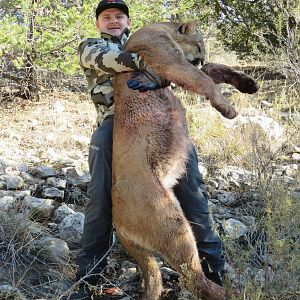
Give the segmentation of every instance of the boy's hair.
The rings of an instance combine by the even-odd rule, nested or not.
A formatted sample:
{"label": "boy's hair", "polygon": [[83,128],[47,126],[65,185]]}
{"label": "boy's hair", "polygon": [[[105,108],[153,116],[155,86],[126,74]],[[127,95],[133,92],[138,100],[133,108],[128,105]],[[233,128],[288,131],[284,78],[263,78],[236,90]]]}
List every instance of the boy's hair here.
{"label": "boy's hair", "polygon": [[110,8],[117,8],[119,9],[127,15],[129,19],[129,10],[126,4],[123,0],[101,0],[96,9],[96,19],[98,19],[99,14],[103,11]]}

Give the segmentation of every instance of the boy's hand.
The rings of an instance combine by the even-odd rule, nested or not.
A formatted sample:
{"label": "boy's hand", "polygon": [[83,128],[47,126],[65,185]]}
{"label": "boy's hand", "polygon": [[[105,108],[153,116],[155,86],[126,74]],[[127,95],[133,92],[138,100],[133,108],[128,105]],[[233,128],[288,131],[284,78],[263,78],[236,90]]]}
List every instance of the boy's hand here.
{"label": "boy's hand", "polygon": [[153,90],[161,88],[159,84],[154,80],[153,79],[151,80],[143,73],[145,72],[134,72],[131,79],[129,81],[128,79],[127,85],[128,87],[134,90],[139,90],[140,92],[144,92],[148,90]]}
{"label": "boy's hand", "polygon": [[163,88],[169,85],[169,82],[163,80],[157,76],[153,76],[153,75],[146,71],[142,71],[138,72],[134,72],[131,79],[127,82],[128,87],[134,90],[139,90],[140,92],[144,92],[150,90],[155,90],[161,88]]}

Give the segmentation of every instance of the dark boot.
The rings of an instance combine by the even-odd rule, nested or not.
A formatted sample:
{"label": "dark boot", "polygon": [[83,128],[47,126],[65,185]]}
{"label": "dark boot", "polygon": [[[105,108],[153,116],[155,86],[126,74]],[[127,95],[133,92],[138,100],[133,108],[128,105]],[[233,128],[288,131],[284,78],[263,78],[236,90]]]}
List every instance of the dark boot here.
{"label": "dark boot", "polygon": [[221,286],[223,286],[224,278],[224,271],[219,271],[221,272],[213,272],[206,274],[206,277],[215,283]]}
{"label": "dark boot", "polygon": [[210,270],[208,265],[205,259],[201,262],[202,269],[206,277],[215,283],[221,286],[223,286],[224,281],[225,271],[213,272]]}

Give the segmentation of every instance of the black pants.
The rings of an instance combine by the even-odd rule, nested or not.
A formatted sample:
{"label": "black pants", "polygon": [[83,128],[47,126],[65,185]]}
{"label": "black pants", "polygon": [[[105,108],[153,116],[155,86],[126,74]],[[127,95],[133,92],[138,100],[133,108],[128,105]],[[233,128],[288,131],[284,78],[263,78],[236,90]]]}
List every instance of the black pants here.
{"label": "black pants", "polygon": [[[82,247],[78,257],[79,271],[79,276],[84,276],[93,264],[102,258],[109,248],[112,231],[112,206],[111,201],[112,169],[112,140],[113,118],[112,116],[105,119],[102,123],[100,127],[96,129],[92,137],[89,152],[89,165],[91,176],[91,180],[88,190],[89,200],[86,207],[84,228],[83,232]],[[182,208],[185,215],[192,227],[195,236],[200,257],[205,259],[213,272],[218,272],[223,270],[225,261],[222,249],[222,244],[219,235],[214,230],[212,226],[213,222],[211,215],[208,210],[208,203],[206,189],[201,175],[198,168],[198,160],[194,147],[189,155],[186,174],[174,188],[174,192]],[[95,271],[101,271],[106,264],[106,260],[104,258]]]}

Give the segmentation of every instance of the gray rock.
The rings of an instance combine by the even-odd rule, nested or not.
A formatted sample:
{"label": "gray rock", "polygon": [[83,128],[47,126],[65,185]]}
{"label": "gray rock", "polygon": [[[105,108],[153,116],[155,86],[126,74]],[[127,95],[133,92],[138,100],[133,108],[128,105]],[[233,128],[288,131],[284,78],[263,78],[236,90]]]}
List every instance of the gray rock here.
{"label": "gray rock", "polygon": [[5,196],[1,198],[0,199],[0,210],[4,211],[8,211],[12,209],[13,208],[14,208],[16,201],[16,199],[12,196]]}
{"label": "gray rock", "polygon": [[256,281],[260,283],[261,286],[264,286],[266,283],[266,276],[268,279],[268,283],[272,283],[274,279],[275,274],[271,267],[268,267],[267,273],[265,269],[259,269],[255,275],[255,277]]}
{"label": "gray rock", "polygon": [[276,167],[275,171],[274,171],[277,176],[286,175],[292,177],[297,175],[299,171],[299,167],[298,164],[291,164],[287,165],[280,165]]}
{"label": "gray rock", "polygon": [[71,181],[76,181],[80,179],[83,174],[82,170],[80,168],[72,167],[67,167],[62,169],[62,174],[65,175],[66,178]]}
{"label": "gray rock", "polygon": [[210,198],[209,201],[215,204],[219,204],[219,200],[218,200],[214,198]]}
{"label": "gray rock", "polygon": [[237,200],[237,194],[234,192],[222,192],[217,195],[217,199],[223,204],[227,205],[228,206],[233,205]]}
{"label": "gray rock", "polygon": [[84,191],[87,191],[88,185],[91,180],[91,175],[88,173],[85,174],[79,178],[81,179],[77,181],[76,184],[78,187]]}
{"label": "gray rock", "polygon": [[26,196],[24,199],[25,207],[25,214],[31,218],[44,219],[49,219],[53,216],[55,208],[53,205],[53,200],[49,199],[38,198],[30,196]]}
{"label": "gray rock", "polygon": [[23,199],[26,196],[28,196],[32,193],[28,190],[20,191],[6,190],[8,191],[4,190],[0,190],[0,198],[7,196],[10,196],[14,197],[19,200],[19,199]]}
{"label": "gray rock", "polygon": [[134,264],[128,261],[124,261],[122,264],[121,268],[122,274],[121,272],[120,278],[131,279],[135,277],[137,273],[137,268],[136,264]]}
{"label": "gray rock", "polygon": [[198,164],[198,168],[204,179],[205,177],[206,179],[207,173],[208,175],[208,171],[207,169],[203,164],[199,163]]}
{"label": "gray rock", "polygon": [[237,128],[242,126],[246,124],[250,124],[253,128],[257,127],[261,129],[266,135],[270,140],[277,140],[281,138],[284,132],[284,131],[281,125],[276,121],[266,116],[257,115],[251,116],[243,116],[241,113],[238,117],[233,120],[227,121],[229,120],[224,120],[224,124],[229,128]]}
{"label": "gray rock", "polygon": [[66,202],[71,203],[75,203],[77,205],[84,205],[88,200],[88,199],[83,193],[80,189],[76,188],[74,188],[69,192],[68,199],[67,198]]}
{"label": "gray rock", "polygon": [[51,188],[45,188],[42,193],[43,197],[48,198],[59,200],[63,200],[64,196],[64,191],[54,187],[49,187]]}
{"label": "gray rock", "polygon": [[65,189],[66,187],[66,185],[67,181],[63,179],[55,177],[49,177],[48,179],[47,177],[46,183],[51,186],[58,188]]}
{"label": "gray rock", "polygon": [[235,285],[240,284],[244,285],[245,279],[244,272],[240,272],[240,270],[238,274],[237,275],[237,270],[235,269],[230,265],[226,262],[225,265],[226,276],[230,282],[234,283]]}
{"label": "gray rock", "polygon": [[55,210],[53,220],[54,222],[59,223],[66,217],[71,214],[75,214],[75,211],[69,207],[65,204],[63,204]]}
{"label": "gray rock", "polygon": [[54,169],[50,167],[43,165],[44,166],[39,166],[34,168],[31,170],[31,174],[40,178],[45,179],[49,177],[57,176],[58,174],[58,172]]}
{"label": "gray rock", "polygon": [[10,166],[6,168],[4,174],[8,175],[12,177],[14,177],[20,175],[20,171],[17,168],[13,166]]}
{"label": "gray rock", "polygon": [[217,184],[217,189],[220,190],[224,190],[228,189],[229,185],[228,181],[223,178],[223,177],[220,176],[216,178]]}
{"label": "gray rock", "polygon": [[283,178],[283,182],[288,185],[290,185],[294,184],[295,180],[293,177],[288,176],[284,176]]}
{"label": "gray rock", "polygon": [[293,153],[292,156],[293,159],[297,161],[300,161],[300,153]]}
{"label": "gray rock", "polygon": [[4,197],[5,196],[14,196],[14,192],[16,191],[12,191],[10,190],[8,191],[4,190],[0,190],[0,198]]}
{"label": "gray rock", "polygon": [[1,175],[1,176],[0,180],[5,182],[6,189],[11,190],[18,190],[24,187],[25,183],[23,179],[20,176],[16,175],[17,176],[11,175]]}
{"label": "gray rock", "polygon": [[208,205],[209,209],[212,213],[218,210],[218,208],[216,204],[209,200],[208,201]]}
{"label": "gray rock", "polygon": [[[0,159],[0,175],[3,175],[4,173],[4,171],[7,166],[6,162],[2,159],[2,156]],[[4,147],[4,145],[2,145],[1,140],[0,142],[0,146],[3,146]]]}
{"label": "gray rock", "polygon": [[79,186],[84,190],[88,189],[87,188],[87,186],[91,179],[90,174],[84,174],[82,170],[80,168],[76,167],[69,167],[61,169],[63,174],[64,174],[66,178],[72,185]]}
{"label": "gray rock", "polygon": [[78,244],[81,242],[83,230],[84,220],[84,214],[79,212],[74,213],[76,214],[71,214],[65,217],[61,223],[59,225],[59,233],[60,237],[68,243],[74,244]]}
{"label": "gray rock", "polygon": [[292,193],[292,196],[298,200],[300,201],[300,191],[296,191]]}
{"label": "gray rock", "polygon": [[34,242],[34,248],[42,253],[43,256],[47,256],[50,260],[52,255],[54,258],[59,257],[59,258],[64,259],[68,258],[69,254],[69,248],[66,242],[60,239],[51,237],[43,237],[42,239],[36,240]]}
{"label": "gray rock", "polygon": [[239,239],[240,237],[245,235],[248,231],[249,230],[247,226],[243,223],[235,219],[231,218],[222,222],[222,226],[226,234],[232,239]]}
{"label": "gray rock", "polygon": [[168,267],[164,267],[166,266],[162,267],[161,266],[161,271],[163,278],[168,279],[166,280],[171,280],[176,278],[177,279],[179,278],[180,274],[177,272]]}
{"label": "gray rock", "polygon": [[0,178],[0,190],[7,188],[6,187],[6,183],[2,180]]}
{"label": "gray rock", "polygon": [[26,297],[22,294],[20,290],[10,285],[6,284],[4,285],[0,285],[0,299],[5,299],[22,300],[26,300]]}
{"label": "gray rock", "polygon": [[219,207],[217,206],[215,211],[214,212],[214,216],[218,218],[219,219],[227,219],[232,218],[232,214],[227,210],[221,207]]}
{"label": "gray rock", "polygon": [[253,228],[255,226],[256,222],[256,221],[255,217],[251,216],[242,216],[239,218],[241,222],[245,224],[245,225],[251,227],[249,228]]}
{"label": "gray rock", "polygon": [[215,180],[208,180],[207,183],[207,185],[211,187],[213,189],[217,189],[218,187],[218,182]]}
{"label": "gray rock", "polygon": [[43,184],[44,182],[44,180],[40,178],[35,177],[30,174],[26,172],[21,172],[20,174],[20,178],[21,176],[25,182],[29,185],[39,184]]}
{"label": "gray rock", "polygon": [[29,172],[29,170],[28,166],[24,163],[20,164],[17,166],[17,167],[20,172]]}
{"label": "gray rock", "polygon": [[187,290],[188,289],[182,288],[179,293],[178,296],[178,300],[193,300],[197,299],[192,295],[192,293]]}
{"label": "gray rock", "polygon": [[14,197],[19,200],[24,198],[24,197],[32,195],[30,194],[32,193],[28,190],[24,190],[22,191],[15,191],[13,194]]}
{"label": "gray rock", "polygon": [[244,186],[251,186],[251,185],[256,179],[256,178],[255,174],[249,171],[233,166],[226,166],[222,171],[222,172],[226,177],[230,185],[233,186],[237,187]]}
{"label": "gray rock", "polygon": [[288,165],[286,169],[286,175],[292,177],[297,176],[299,172],[299,165],[297,164],[290,164],[292,165]]}
{"label": "gray rock", "polygon": [[58,224],[51,222],[49,223],[48,224],[48,228],[50,228],[54,233],[54,231],[58,231]]}

